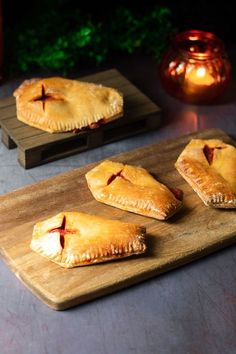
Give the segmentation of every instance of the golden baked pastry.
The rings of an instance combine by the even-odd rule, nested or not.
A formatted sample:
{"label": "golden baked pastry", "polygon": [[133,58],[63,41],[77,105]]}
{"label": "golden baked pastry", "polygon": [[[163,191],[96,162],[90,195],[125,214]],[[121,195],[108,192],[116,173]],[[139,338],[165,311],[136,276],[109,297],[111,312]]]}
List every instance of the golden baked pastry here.
{"label": "golden baked pastry", "polygon": [[182,205],[180,191],[176,189],[171,190],[155,179],[143,168],[105,160],[86,174],[86,178],[90,191],[96,200],[115,207],[135,213],[162,220],[166,219],[178,211]]}
{"label": "golden baked pastry", "polygon": [[123,115],[123,96],[115,89],[91,83],[81,82],[77,80],[71,80],[58,77],[52,77],[50,78],[25,80],[14,92],[14,96],[16,97],[17,117],[19,120],[29,125],[46,131],[52,133],[70,131],[77,129],[88,128],[96,128],[120,117]]}
{"label": "golden baked pastry", "polygon": [[183,177],[200,197],[206,205],[218,208],[236,208],[236,148],[219,140],[213,139],[207,140],[193,139],[185,148],[175,163],[176,168]]}
{"label": "golden baked pastry", "polygon": [[65,268],[69,268],[113,260],[139,254],[144,253],[146,249],[145,238],[146,228],[134,224],[111,220],[88,214],[76,212],[62,212],[51,218],[38,223],[34,226],[33,235],[30,246],[32,250],[47,258]]}

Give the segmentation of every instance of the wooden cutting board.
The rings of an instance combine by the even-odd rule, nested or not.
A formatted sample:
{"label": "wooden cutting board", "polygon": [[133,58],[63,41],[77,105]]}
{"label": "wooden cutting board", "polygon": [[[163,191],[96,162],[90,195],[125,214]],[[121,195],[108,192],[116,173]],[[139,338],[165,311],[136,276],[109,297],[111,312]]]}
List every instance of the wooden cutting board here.
{"label": "wooden cutting board", "polygon": [[[184,191],[184,206],[182,210],[168,221],[159,221],[127,212],[99,203],[94,200],[87,187],[84,174],[96,164],[93,164],[65,173],[0,197],[0,217],[1,223],[0,244],[1,254],[18,278],[22,280],[34,294],[53,309],[62,310],[126,287],[184,264],[231,244],[236,241],[236,210],[223,210],[206,207],[199,198],[177,172],[174,167],[175,160],[186,144],[192,138],[219,138],[227,142],[231,139],[220,130],[212,129],[157,144],[150,145],[110,158],[113,160],[145,167],[162,182],[170,186],[180,188]],[[30,250],[29,246],[31,238],[33,225],[40,220],[50,217],[62,210],[74,210],[97,214],[101,216],[144,225],[147,229],[148,237],[148,251],[146,255],[108,263],[71,269],[64,269]]]}

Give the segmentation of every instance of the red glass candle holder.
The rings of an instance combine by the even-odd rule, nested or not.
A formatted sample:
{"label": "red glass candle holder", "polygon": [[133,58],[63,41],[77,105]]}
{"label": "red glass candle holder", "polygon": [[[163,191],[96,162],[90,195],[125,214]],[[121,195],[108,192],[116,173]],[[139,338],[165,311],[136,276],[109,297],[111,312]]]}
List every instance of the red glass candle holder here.
{"label": "red glass candle holder", "polygon": [[226,55],[223,42],[216,36],[212,33],[198,30],[189,30],[175,35],[171,42],[171,46],[164,55],[160,65],[160,76],[162,84],[168,93],[177,98],[186,102],[193,103],[209,103],[217,99],[223,93],[229,82],[230,78],[230,64]]}

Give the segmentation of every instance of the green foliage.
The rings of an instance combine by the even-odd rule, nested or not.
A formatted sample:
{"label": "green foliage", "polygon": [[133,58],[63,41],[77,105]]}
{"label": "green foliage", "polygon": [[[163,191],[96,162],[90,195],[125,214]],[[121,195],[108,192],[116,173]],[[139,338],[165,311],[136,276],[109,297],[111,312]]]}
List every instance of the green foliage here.
{"label": "green foliage", "polygon": [[144,14],[137,14],[128,8],[120,7],[114,10],[112,16],[102,22],[94,16],[86,15],[79,10],[66,11],[59,16],[57,12],[50,6],[45,12],[38,12],[29,21],[18,24],[15,28],[7,29],[5,36],[5,43],[9,44],[6,46],[5,65],[9,74],[11,75],[36,69],[37,70],[43,69],[56,70],[64,74],[68,74],[73,69],[84,63],[99,65],[107,59],[114,53],[126,53],[131,54],[138,50],[153,55],[158,59],[168,43],[169,36],[174,30],[170,20],[170,12],[168,8],[164,7],[154,7]]}

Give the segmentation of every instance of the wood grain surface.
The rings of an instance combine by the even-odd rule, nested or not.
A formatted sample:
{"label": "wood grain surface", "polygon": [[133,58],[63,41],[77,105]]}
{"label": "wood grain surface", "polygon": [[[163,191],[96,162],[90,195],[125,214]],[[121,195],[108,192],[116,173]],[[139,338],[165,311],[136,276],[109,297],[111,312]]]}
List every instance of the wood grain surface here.
{"label": "wood grain surface", "polygon": [[[5,220],[1,227],[0,240],[1,253],[6,262],[17,276],[26,284],[31,291],[50,307],[57,310],[62,310],[129,286],[189,262],[231,244],[236,241],[236,212],[232,210],[223,210],[206,207],[199,198],[177,172],[174,167],[174,162],[181,151],[191,138],[218,138],[227,142],[231,141],[225,133],[219,130],[212,129],[156,144],[150,145],[110,158],[115,161],[143,166],[161,181],[169,186],[180,188],[184,191],[184,205],[183,210],[167,221],[160,221],[130,213],[96,202],[87,187],[84,174],[96,164],[89,165],[18,190],[0,197],[0,220]],[[47,218],[63,210],[76,210],[111,218],[139,224],[146,226],[148,235],[148,251],[146,255],[109,263],[71,269],[64,269],[30,250],[29,246],[31,238],[33,225],[40,220]]]}
{"label": "wood grain surface", "polygon": [[127,79],[115,68],[80,78],[81,81],[86,81],[116,88],[124,95],[124,115],[122,118],[109,123],[102,126],[98,129],[89,130],[84,130],[77,133],[69,132],[53,134],[32,127],[23,123],[16,118],[16,107],[14,97],[4,99],[0,100],[0,125],[2,129],[2,140],[6,147],[10,149],[17,147],[18,153],[18,159],[21,165],[26,168],[30,168],[39,165],[68,156],[84,151],[143,132],[159,127],[161,122],[160,108],[149,98],[143,93]]}

